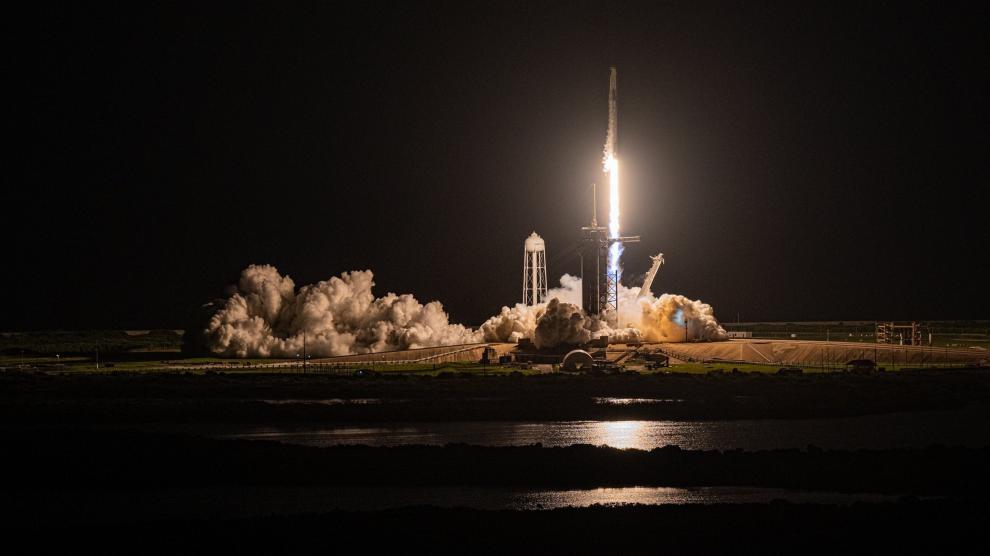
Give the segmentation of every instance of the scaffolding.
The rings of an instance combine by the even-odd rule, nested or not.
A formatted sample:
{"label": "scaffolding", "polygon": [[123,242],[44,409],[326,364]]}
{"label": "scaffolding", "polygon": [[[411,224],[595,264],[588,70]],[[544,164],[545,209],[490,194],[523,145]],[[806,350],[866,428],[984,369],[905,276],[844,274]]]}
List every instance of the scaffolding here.
{"label": "scaffolding", "polygon": [[927,333],[927,327],[919,322],[902,323],[889,321],[875,323],[875,339],[877,344],[893,344],[917,346],[923,345],[923,338]]}

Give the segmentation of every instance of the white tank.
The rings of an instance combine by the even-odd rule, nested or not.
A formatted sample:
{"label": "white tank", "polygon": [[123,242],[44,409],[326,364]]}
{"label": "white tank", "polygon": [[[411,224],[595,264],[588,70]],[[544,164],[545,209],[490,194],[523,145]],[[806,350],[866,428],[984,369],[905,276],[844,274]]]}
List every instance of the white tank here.
{"label": "white tank", "polygon": [[547,276],[545,242],[539,235],[534,232],[524,241],[523,305],[536,305],[547,301]]}
{"label": "white tank", "polygon": [[524,245],[525,251],[530,253],[540,251],[545,251],[545,243],[543,239],[537,234],[534,232],[525,240]]}

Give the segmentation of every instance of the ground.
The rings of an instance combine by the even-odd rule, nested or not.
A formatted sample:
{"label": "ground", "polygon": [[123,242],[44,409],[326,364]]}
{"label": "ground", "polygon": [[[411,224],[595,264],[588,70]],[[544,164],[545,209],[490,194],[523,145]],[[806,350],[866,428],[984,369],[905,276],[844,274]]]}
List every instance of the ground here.
{"label": "ground", "polygon": [[[420,423],[668,420],[689,422],[816,419],[842,426],[859,416],[909,412],[922,417],[990,404],[990,373],[984,367],[933,367],[923,348],[887,352],[921,364],[894,372],[842,373],[806,365],[802,374],[777,374],[787,357],[807,357],[828,347],[840,358],[869,346],[794,340],[697,343],[691,344],[615,345],[607,356],[626,365],[624,373],[596,375],[556,374],[548,364],[524,368],[445,360],[485,350],[483,345],[309,361],[304,372],[298,361],[183,358],[177,350],[104,353],[97,373],[94,357],[7,354],[0,364],[0,428],[6,438],[0,501],[7,540],[29,539],[37,550],[97,541],[105,551],[207,552],[266,549],[281,553],[318,546],[336,549],[355,542],[374,549],[384,536],[436,550],[614,552],[681,548],[695,552],[871,549],[957,552],[978,541],[988,514],[987,447],[943,446],[841,450],[803,445],[781,450],[684,450],[674,447],[639,450],[589,446],[334,446],[325,448],[215,437],[210,428],[244,426],[291,432],[323,427],[408,427]],[[790,503],[594,507],[523,511],[430,507],[327,511],[337,489],[362,489],[361,496],[387,498],[388,488],[594,489],[632,486],[694,489],[716,486],[887,495],[892,501],[824,504]],[[673,368],[636,372],[654,349],[683,358]],[[757,362],[714,360],[741,352]],[[299,508],[301,499],[316,500],[316,509]],[[949,355],[980,352],[948,349]]]}

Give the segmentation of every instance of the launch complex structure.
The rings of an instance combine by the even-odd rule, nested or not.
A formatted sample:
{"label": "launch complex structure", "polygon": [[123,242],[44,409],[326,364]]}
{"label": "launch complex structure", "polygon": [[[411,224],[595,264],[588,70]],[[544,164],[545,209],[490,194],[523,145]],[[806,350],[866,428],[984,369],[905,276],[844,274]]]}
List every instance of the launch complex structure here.
{"label": "launch complex structure", "polygon": [[[593,191],[592,215],[590,225],[581,227],[582,239],[580,248],[582,289],[581,296],[582,307],[589,316],[595,317],[612,327],[622,327],[625,323],[619,322],[619,285],[621,281],[621,266],[619,261],[623,244],[639,242],[641,236],[624,236],[620,234],[619,223],[620,210],[619,203],[620,197],[618,173],[618,160],[616,156],[617,134],[617,81],[616,69],[613,65],[610,69],[608,108],[608,127],[603,159],[604,172],[608,175],[609,189],[609,208],[608,225],[599,225],[597,210],[597,185],[592,183]],[[523,304],[532,306],[547,301],[547,282],[545,244],[542,238],[534,232],[526,239],[524,247]],[[638,293],[639,297],[649,295],[652,283],[659,269],[665,263],[661,253],[651,257],[652,265]]]}
{"label": "launch complex structure", "polygon": [[607,136],[604,151],[604,170],[609,176],[609,226],[600,226],[597,220],[597,187],[593,185],[593,212],[590,226],[581,227],[583,244],[581,252],[582,303],[585,311],[590,316],[596,316],[613,326],[622,326],[618,321],[618,288],[621,277],[619,258],[624,243],[639,242],[640,236],[621,236],[619,232],[619,196],[618,161],[616,157],[617,133],[617,73],[614,65],[610,70],[608,109],[609,116]]}
{"label": "launch complex structure", "polygon": [[609,263],[611,245],[618,243],[630,243],[640,241],[640,236],[626,236],[610,237],[608,228],[597,224],[597,215],[593,213],[590,225],[582,227],[584,245],[581,254],[582,301],[583,307],[590,316],[596,316],[612,325],[618,325],[618,287],[621,275],[619,269],[611,269]]}

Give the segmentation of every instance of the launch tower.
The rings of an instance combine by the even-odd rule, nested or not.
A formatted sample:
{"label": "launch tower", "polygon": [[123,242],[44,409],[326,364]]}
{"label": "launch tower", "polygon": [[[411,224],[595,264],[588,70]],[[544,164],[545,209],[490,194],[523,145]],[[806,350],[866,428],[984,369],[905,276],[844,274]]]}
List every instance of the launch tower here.
{"label": "launch tower", "polygon": [[611,325],[617,325],[619,271],[609,271],[609,250],[614,243],[631,243],[640,241],[640,236],[626,236],[610,237],[608,226],[600,226],[597,221],[597,187],[593,187],[595,199],[595,207],[590,225],[582,227],[583,248],[581,254],[582,304],[586,313],[591,316],[598,316]]}

